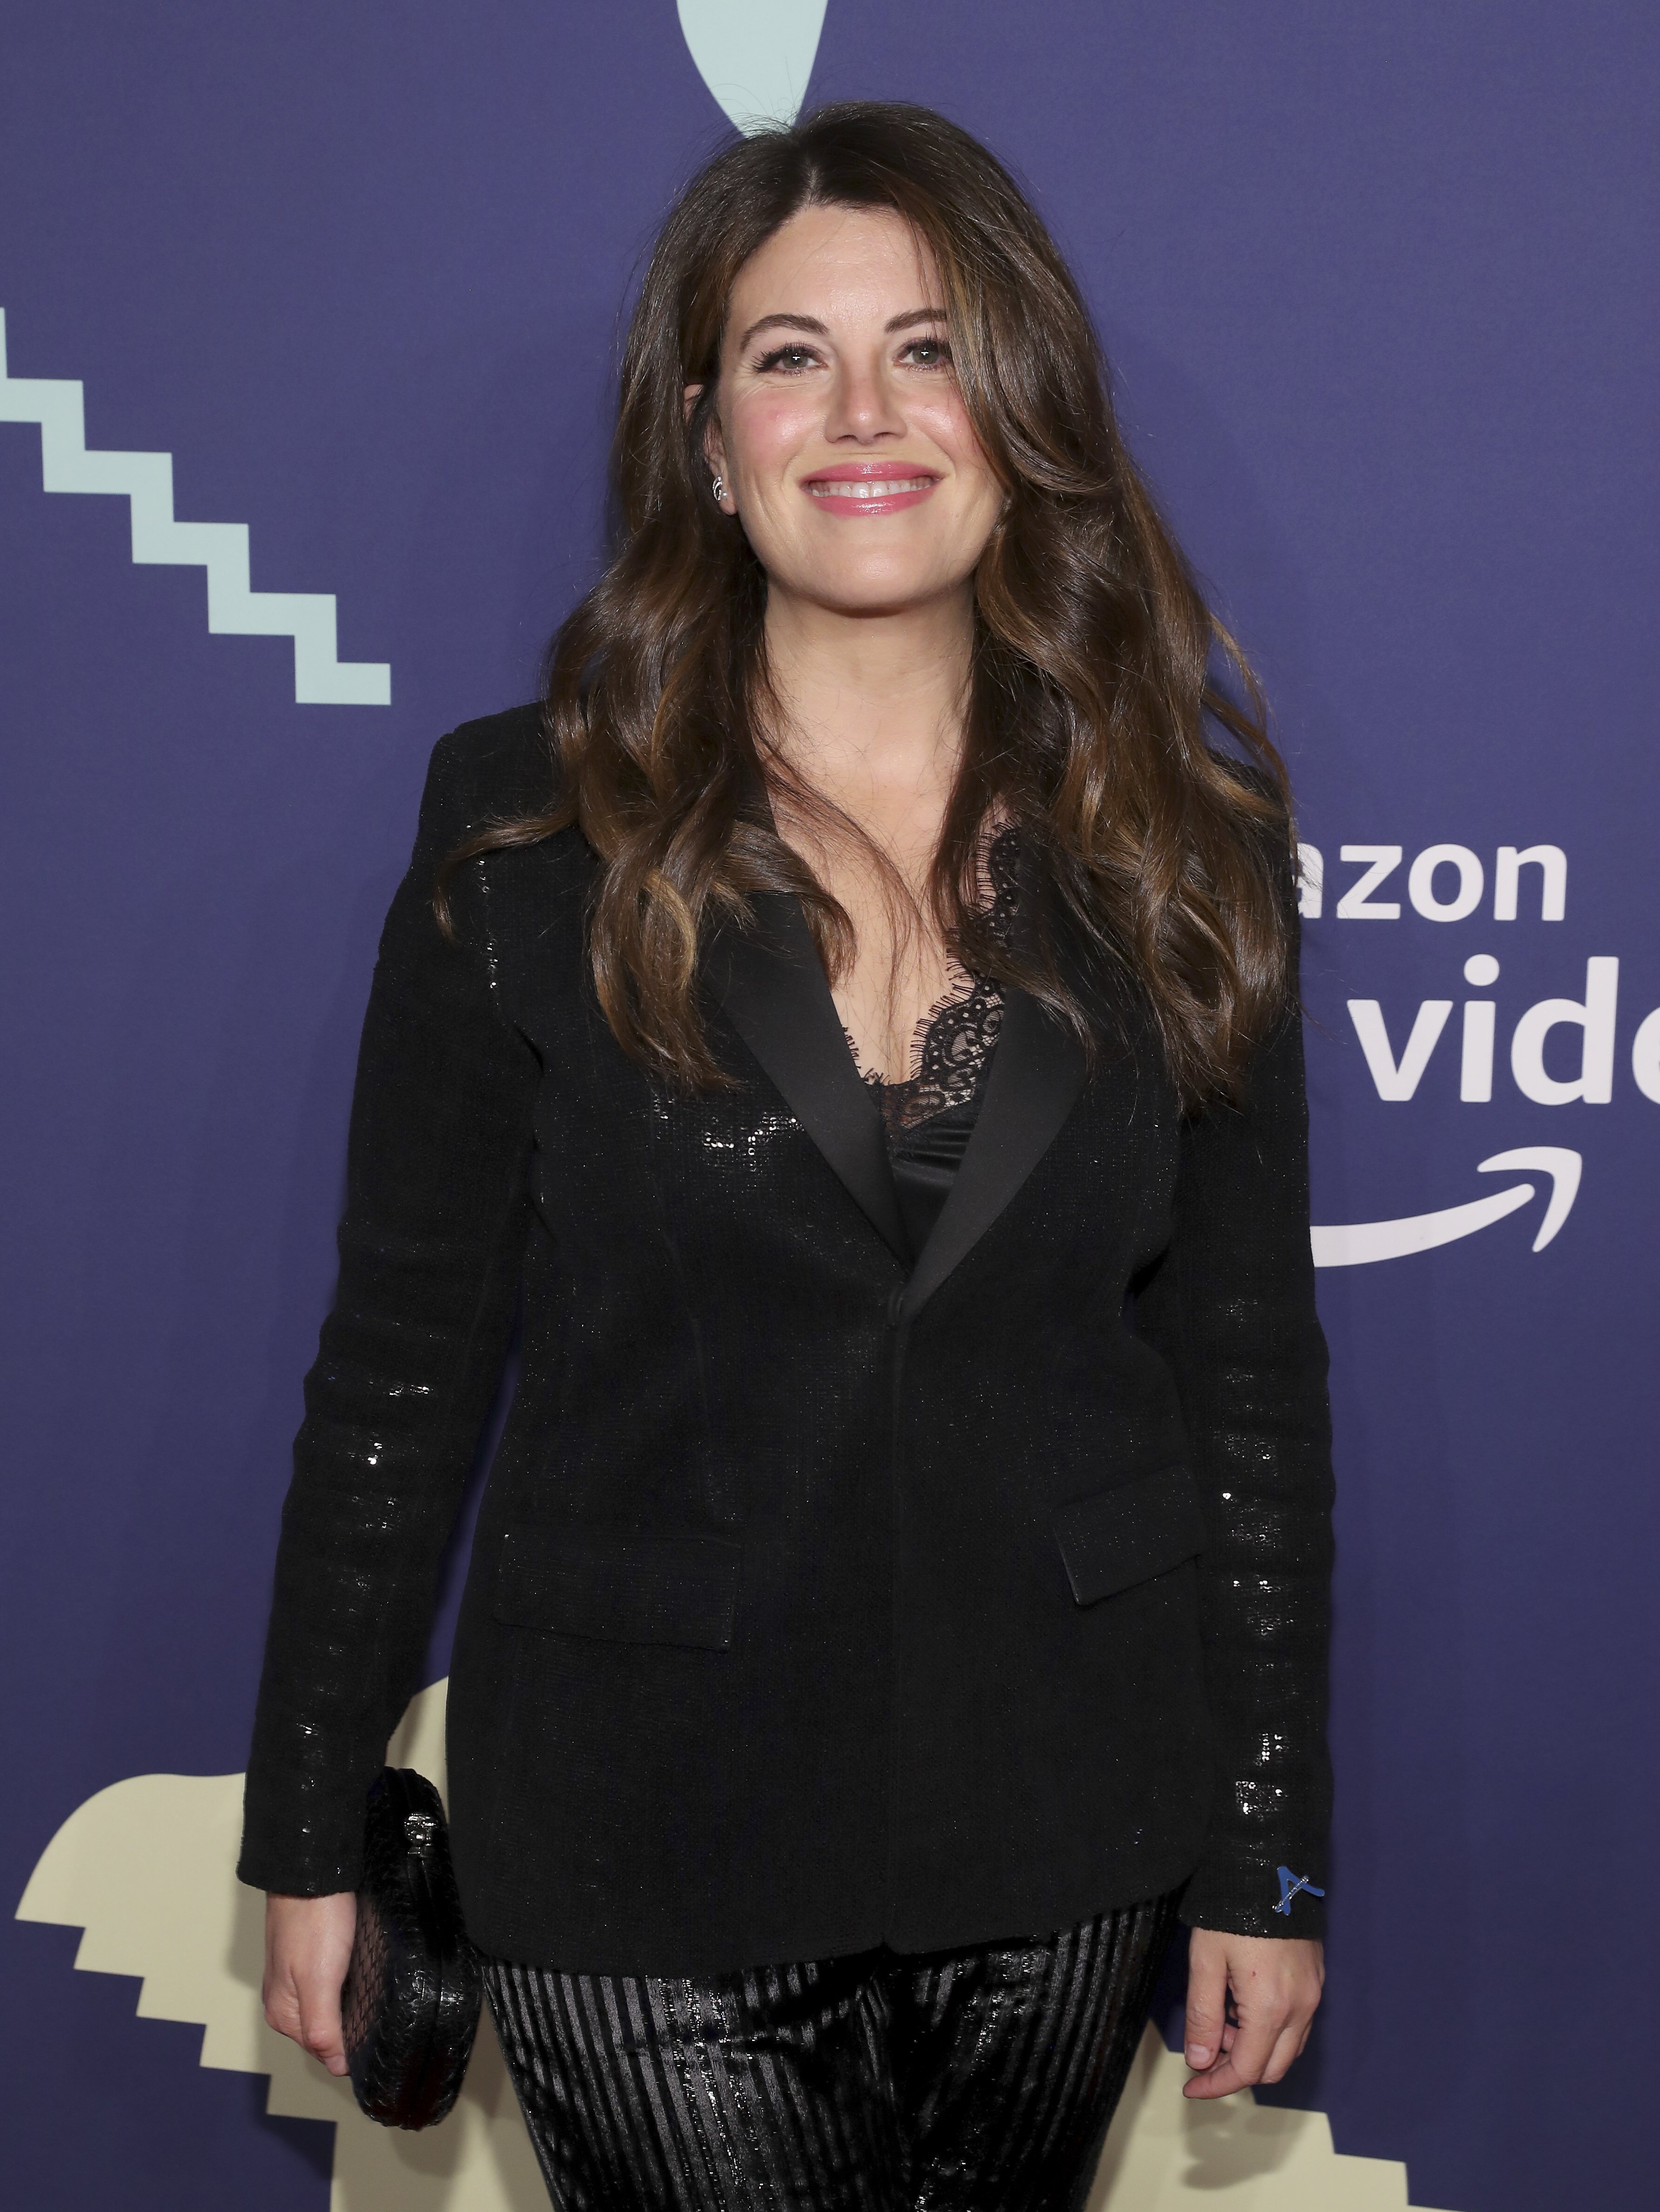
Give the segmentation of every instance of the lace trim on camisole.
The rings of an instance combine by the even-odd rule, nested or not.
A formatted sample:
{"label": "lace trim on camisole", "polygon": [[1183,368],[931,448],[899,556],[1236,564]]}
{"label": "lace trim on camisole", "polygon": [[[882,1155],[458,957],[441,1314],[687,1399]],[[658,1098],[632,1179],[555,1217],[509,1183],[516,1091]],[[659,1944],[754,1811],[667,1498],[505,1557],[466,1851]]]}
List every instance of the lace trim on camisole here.
{"label": "lace trim on camisole", "polygon": [[[845,1031],[856,1068],[876,1097],[891,1144],[906,1132],[976,1097],[1000,1032],[1005,1007],[1002,987],[995,979],[972,975],[953,958],[948,960],[949,988],[920,1019],[912,1036],[907,1077],[891,1083],[862,1067],[852,1035]],[[1012,825],[997,833],[986,850],[984,866],[985,898],[982,909],[1000,944],[1010,943],[1018,896],[1018,831]]]}

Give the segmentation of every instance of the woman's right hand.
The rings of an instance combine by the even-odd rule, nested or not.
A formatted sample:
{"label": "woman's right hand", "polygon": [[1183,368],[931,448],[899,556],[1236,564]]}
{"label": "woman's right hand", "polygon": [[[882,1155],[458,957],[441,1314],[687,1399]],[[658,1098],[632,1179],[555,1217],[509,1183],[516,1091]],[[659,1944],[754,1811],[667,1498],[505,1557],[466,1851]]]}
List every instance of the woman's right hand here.
{"label": "woman's right hand", "polygon": [[342,2031],[341,1992],[350,1956],[356,1925],[356,1896],[350,1891],[312,1898],[268,1894],[265,1929],[265,1966],[262,1994],[265,2020],[274,2030],[295,2040],[337,2076],[348,2071]]}

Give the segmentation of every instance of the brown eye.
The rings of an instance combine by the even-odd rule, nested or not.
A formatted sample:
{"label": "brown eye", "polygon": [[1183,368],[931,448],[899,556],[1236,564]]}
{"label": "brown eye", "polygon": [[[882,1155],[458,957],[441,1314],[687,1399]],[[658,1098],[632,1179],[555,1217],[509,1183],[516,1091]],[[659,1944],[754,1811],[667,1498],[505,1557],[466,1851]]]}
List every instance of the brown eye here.
{"label": "brown eye", "polygon": [[810,349],[798,344],[780,346],[763,356],[755,365],[757,374],[777,369],[787,374],[797,374],[812,366],[814,357]]}
{"label": "brown eye", "polygon": [[943,339],[937,337],[925,337],[914,340],[905,348],[905,355],[914,365],[927,368],[944,367],[950,364],[952,358],[949,346]]}

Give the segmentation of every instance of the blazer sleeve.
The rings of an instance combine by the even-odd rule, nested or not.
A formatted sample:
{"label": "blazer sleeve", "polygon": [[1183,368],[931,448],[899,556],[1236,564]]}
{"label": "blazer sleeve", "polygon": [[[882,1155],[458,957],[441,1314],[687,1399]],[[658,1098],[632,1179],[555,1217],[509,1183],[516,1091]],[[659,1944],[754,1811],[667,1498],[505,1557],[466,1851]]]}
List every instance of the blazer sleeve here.
{"label": "blazer sleeve", "polygon": [[440,931],[430,901],[438,860],[467,831],[471,749],[454,732],[431,756],[413,858],[385,921],[362,1037],[351,1111],[337,1289],[304,1387],[305,1413],[285,1503],[246,1794],[240,1878],[254,1887],[303,1896],[356,1888],[361,1874],[364,1800],[398,1715],[418,1683],[440,1562],[506,1358],[527,1227],[528,1166],[538,1062],[496,1003],[477,861],[451,879],[456,940]]}
{"label": "blazer sleeve", "polygon": [[1288,836],[1279,854],[1292,937],[1291,985],[1286,1012],[1254,1054],[1242,1103],[1213,1106],[1183,1129],[1171,1243],[1137,1301],[1137,1327],[1174,1368],[1208,1539],[1198,1562],[1206,1685],[1215,1763],[1212,1814],[1205,1850],[1181,1906],[1187,1924],[1256,1936],[1320,1936],[1323,1902],[1302,1888],[1282,1915],[1280,1867],[1324,1892],[1331,1788],[1325,1733],[1330,1602],[1332,1474],[1327,1347],[1316,1310],[1310,1242],[1302,1018],[1296,982],[1300,931]]}

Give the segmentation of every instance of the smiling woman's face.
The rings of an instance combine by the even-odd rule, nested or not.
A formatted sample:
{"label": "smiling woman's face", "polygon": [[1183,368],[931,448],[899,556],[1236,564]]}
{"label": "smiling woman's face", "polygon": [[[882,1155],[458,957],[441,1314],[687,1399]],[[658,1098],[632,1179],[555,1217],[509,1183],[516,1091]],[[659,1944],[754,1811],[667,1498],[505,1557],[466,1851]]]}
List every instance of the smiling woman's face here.
{"label": "smiling woman's face", "polygon": [[1001,504],[1002,492],[977,443],[955,380],[938,283],[909,225],[891,211],[814,206],[794,216],[743,265],[733,291],[707,455],[723,483],[722,506],[738,517],[775,590],[848,615],[897,611],[966,592]]}

